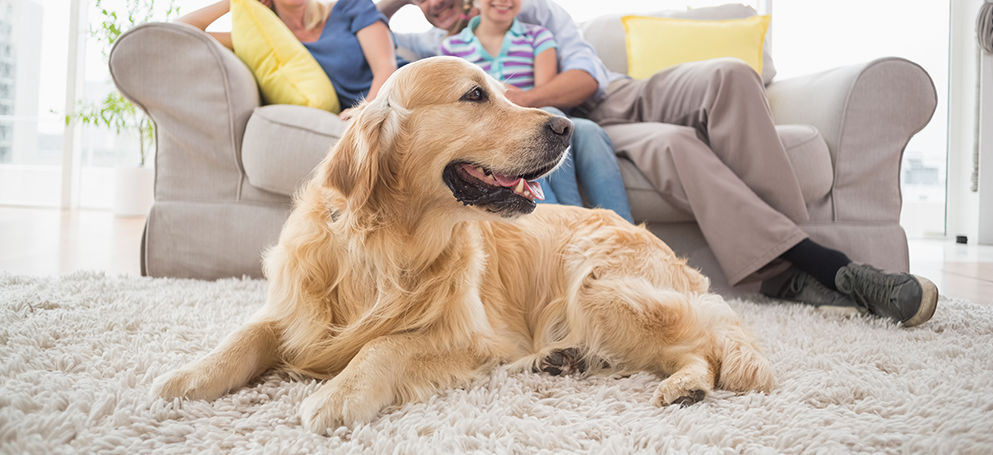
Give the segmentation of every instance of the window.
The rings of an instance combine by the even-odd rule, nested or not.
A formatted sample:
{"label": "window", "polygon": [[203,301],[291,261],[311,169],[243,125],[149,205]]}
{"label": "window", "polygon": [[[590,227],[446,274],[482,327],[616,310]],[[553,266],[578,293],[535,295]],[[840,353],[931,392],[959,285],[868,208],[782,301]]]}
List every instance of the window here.
{"label": "window", "polygon": [[65,2],[42,2],[38,0],[0,0],[0,51],[0,203],[55,206],[59,203],[60,183],[61,143],[65,119],[58,113],[64,111],[69,11]]}

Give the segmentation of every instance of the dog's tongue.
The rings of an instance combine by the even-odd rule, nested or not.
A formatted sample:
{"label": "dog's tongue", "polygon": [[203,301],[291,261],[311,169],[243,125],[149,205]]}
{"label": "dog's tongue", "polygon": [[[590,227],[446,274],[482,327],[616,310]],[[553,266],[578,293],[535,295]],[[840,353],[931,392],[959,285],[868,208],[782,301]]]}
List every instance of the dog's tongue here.
{"label": "dog's tongue", "polygon": [[501,187],[502,186],[513,189],[516,192],[520,194],[525,187],[535,199],[543,201],[545,199],[541,185],[538,181],[528,181],[519,177],[509,177],[494,173],[493,176]]}

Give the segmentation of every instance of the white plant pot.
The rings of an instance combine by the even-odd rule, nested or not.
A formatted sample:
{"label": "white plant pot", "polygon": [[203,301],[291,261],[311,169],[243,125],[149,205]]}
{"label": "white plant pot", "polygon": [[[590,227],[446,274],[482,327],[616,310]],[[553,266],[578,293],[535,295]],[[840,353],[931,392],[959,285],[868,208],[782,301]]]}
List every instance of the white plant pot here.
{"label": "white plant pot", "polygon": [[146,216],[154,200],[153,194],[154,180],[154,169],[146,167],[119,167],[115,169],[113,211],[116,216]]}

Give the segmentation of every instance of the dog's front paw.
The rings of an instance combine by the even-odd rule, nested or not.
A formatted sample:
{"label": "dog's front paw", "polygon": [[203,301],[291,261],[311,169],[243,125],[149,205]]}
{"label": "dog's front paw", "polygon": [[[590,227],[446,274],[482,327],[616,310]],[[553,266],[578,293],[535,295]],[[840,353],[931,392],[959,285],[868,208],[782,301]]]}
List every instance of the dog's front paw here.
{"label": "dog's front paw", "polygon": [[196,389],[194,375],[192,371],[186,370],[175,370],[159,376],[154,381],[152,387],[152,396],[170,400],[176,398],[186,398],[195,393]]}
{"label": "dog's front paw", "polygon": [[186,367],[164,374],[155,379],[152,386],[152,396],[170,400],[176,398],[214,400],[225,392],[224,387],[218,387],[212,384],[210,378],[198,369]]}
{"label": "dog's front paw", "polygon": [[329,430],[341,426],[350,426],[371,421],[388,403],[384,394],[377,394],[368,388],[345,388],[337,387],[333,380],[303,401],[300,411],[301,423],[306,429],[319,434],[327,434]]}
{"label": "dog's front paw", "polygon": [[703,400],[707,394],[707,387],[702,384],[696,384],[692,381],[686,380],[687,378],[670,377],[663,381],[656,390],[652,399],[652,403],[658,406],[678,405],[684,407],[694,404]]}

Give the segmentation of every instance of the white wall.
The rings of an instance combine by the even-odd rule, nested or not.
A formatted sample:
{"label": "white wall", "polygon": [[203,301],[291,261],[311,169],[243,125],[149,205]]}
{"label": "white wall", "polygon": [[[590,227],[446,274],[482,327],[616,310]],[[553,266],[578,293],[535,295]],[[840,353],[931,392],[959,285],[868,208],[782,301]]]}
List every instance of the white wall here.
{"label": "white wall", "polygon": [[954,0],[950,18],[949,113],[949,142],[947,190],[947,231],[949,236],[966,235],[972,240],[978,237],[978,213],[979,201],[978,194],[971,191],[971,182],[976,121],[975,108],[977,76],[977,57],[978,48],[975,37],[975,26],[976,14],[983,0]]}

